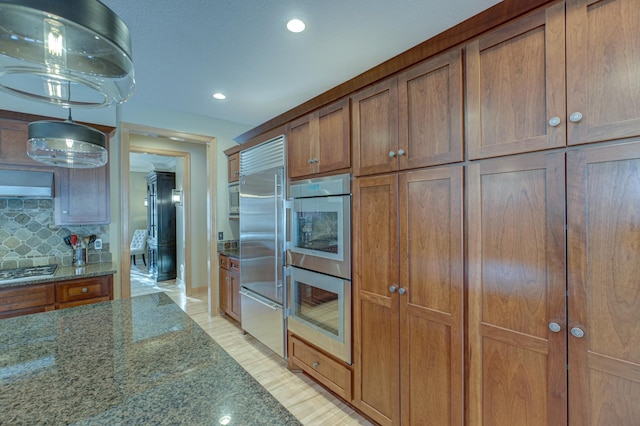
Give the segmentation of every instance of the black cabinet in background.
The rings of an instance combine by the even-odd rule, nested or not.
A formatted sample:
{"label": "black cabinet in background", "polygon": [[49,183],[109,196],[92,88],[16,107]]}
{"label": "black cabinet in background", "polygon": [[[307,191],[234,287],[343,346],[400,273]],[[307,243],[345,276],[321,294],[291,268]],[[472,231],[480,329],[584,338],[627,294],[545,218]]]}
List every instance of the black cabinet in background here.
{"label": "black cabinet in background", "polygon": [[172,201],[172,191],[175,187],[175,173],[154,171],[145,176],[147,183],[147,193],[148,207],[147,211],[148,253],[149,272],[155,275],[157,281],[163,281],[175,279],[177,274],[176,259],[176,209]]}

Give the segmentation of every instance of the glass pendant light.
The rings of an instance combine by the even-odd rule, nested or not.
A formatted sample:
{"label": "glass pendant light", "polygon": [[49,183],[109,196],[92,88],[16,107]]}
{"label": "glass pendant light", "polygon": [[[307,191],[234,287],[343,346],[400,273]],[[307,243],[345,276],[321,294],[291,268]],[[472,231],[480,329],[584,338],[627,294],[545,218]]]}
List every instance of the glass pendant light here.
{"label": "glass pendant light", "polygon": [[[112,106],[126,101],[133,94],[135,83],[129,30],[121,19],[112,11],[98,0],[0,0],[0,89],[15,95],[68,107],[97,107]],[[66,90],[71,81],[76,89],[72,98]]]}
{"label": "glass pendant light", "polygon": [[72,168],[92,168],[104,166],[108,160],[108,153],[106,147],[106,136],[101,132],[93,128],[73,122],[71,116],[71,110],[69,110],[69,117],[67,121],[57,121],[51,120],[31,122],[28,126],[28,132],[27,153],[30,158],[42,163],[53,166]]}

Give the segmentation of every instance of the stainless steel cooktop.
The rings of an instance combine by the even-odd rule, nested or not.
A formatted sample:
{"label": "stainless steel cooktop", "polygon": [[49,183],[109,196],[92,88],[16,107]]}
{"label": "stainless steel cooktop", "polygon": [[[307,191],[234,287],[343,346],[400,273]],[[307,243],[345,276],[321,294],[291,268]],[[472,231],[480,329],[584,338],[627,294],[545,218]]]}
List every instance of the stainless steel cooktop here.
{"label": "stainless steel cooktop", "polygon": [[29,267],[9,269],[0,270],[0,283],[16,282],[36,279],[50,277],[54,275],[58,265],[54,264],[49,265]]}

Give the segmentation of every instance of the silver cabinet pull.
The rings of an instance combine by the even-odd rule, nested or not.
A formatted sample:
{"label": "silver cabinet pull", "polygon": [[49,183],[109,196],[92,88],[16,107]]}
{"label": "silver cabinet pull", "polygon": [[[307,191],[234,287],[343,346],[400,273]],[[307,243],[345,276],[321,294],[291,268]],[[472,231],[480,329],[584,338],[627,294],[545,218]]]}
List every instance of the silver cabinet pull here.
{"label": "silver cabinet pull", "polygon": [[83,287],[81,291],[83,292],[81,293],[87,293],[88,291],[89,290],[85,287]]}
{"label": "silver cabinet pull", "polygon": [[560,118],[556,116],[551,118],[548,123],[551,127],[556,127],[561,123],[561,119]]}
{"label": "silver cabinet pull", "polygon": [[397,154],[393,151],[390,151],[388,155],[390,156],[388,157],[395,157],[396,155]]}
{"label": "silver cabinet pull", "polygon": [[404,295],[406,293],[406,289],[401,287],[402,288],[399,288],[398,292],[400,295]]}
{"label": "silver cabinet pull", "polygon": [[396,291],[397,287],[395,285],[391,285],[389,288],[389,290],[392,294],[393,293]]}
{"label": "silver cabinet pull", "polygon": [[248,293],[240,290],[239,294],[248,298],[265,306],[275,311],[279,308],[275,305],[268,303],[265,302],[255,297],[254,297]]}
{"label": "silver cabinet pull", "polygon": [[561,327],[558,323],[554,322],[550,322],[548,326],[549,330],[555,333],[557,333],[561,331]]}
{"label": "silver cabinet pull", "polygon": [[573,336],[577,338],[582,338],[584,335],[584,331],[581,329],[577,327],[573,327],[570,331]]}
{"label": "silver cabinet pull", "polygon": [[400,156],[404,155],[405,153],[406,152],[402,149],[400,149],[397,151],[397,155]]}
{"label": "silver cabinet pull", "polygon": [[314,367],[312,368],[316,368],[320,365],[319,364],[318,362],[313,362],[312,366]]}
{"label": "silver cabinet pull", "polygon": [[318,159],[314,157],[313,159],[312,157],[312,162],[314,163],[318,163],[319,161]]}
{"label": "silver cabinet pull", "polygon": [[569,120],[574,123],[577,123],[581,121],[583,117],[582,113],[578,112],[575,112],[570,115]]}
{"label": "silver cabinet pull", "polygon": [[308,161],[308,164],[312,164],[313,163],[313,159],[308,159],[307,163]]}

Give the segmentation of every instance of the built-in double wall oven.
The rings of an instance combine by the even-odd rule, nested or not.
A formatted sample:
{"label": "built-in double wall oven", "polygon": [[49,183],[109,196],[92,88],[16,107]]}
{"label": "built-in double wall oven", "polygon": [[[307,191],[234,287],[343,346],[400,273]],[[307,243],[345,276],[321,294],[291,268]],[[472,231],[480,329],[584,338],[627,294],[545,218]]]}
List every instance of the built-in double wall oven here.
{"label": "built-in double wall oven", "polygon": [[291,200],[289,235],[287,254],[290,267],[290,287],[288,329],[295,334],[347,363],[351,362],[351,178],[349,174],[292,182],[289,187],[289,196]]}

